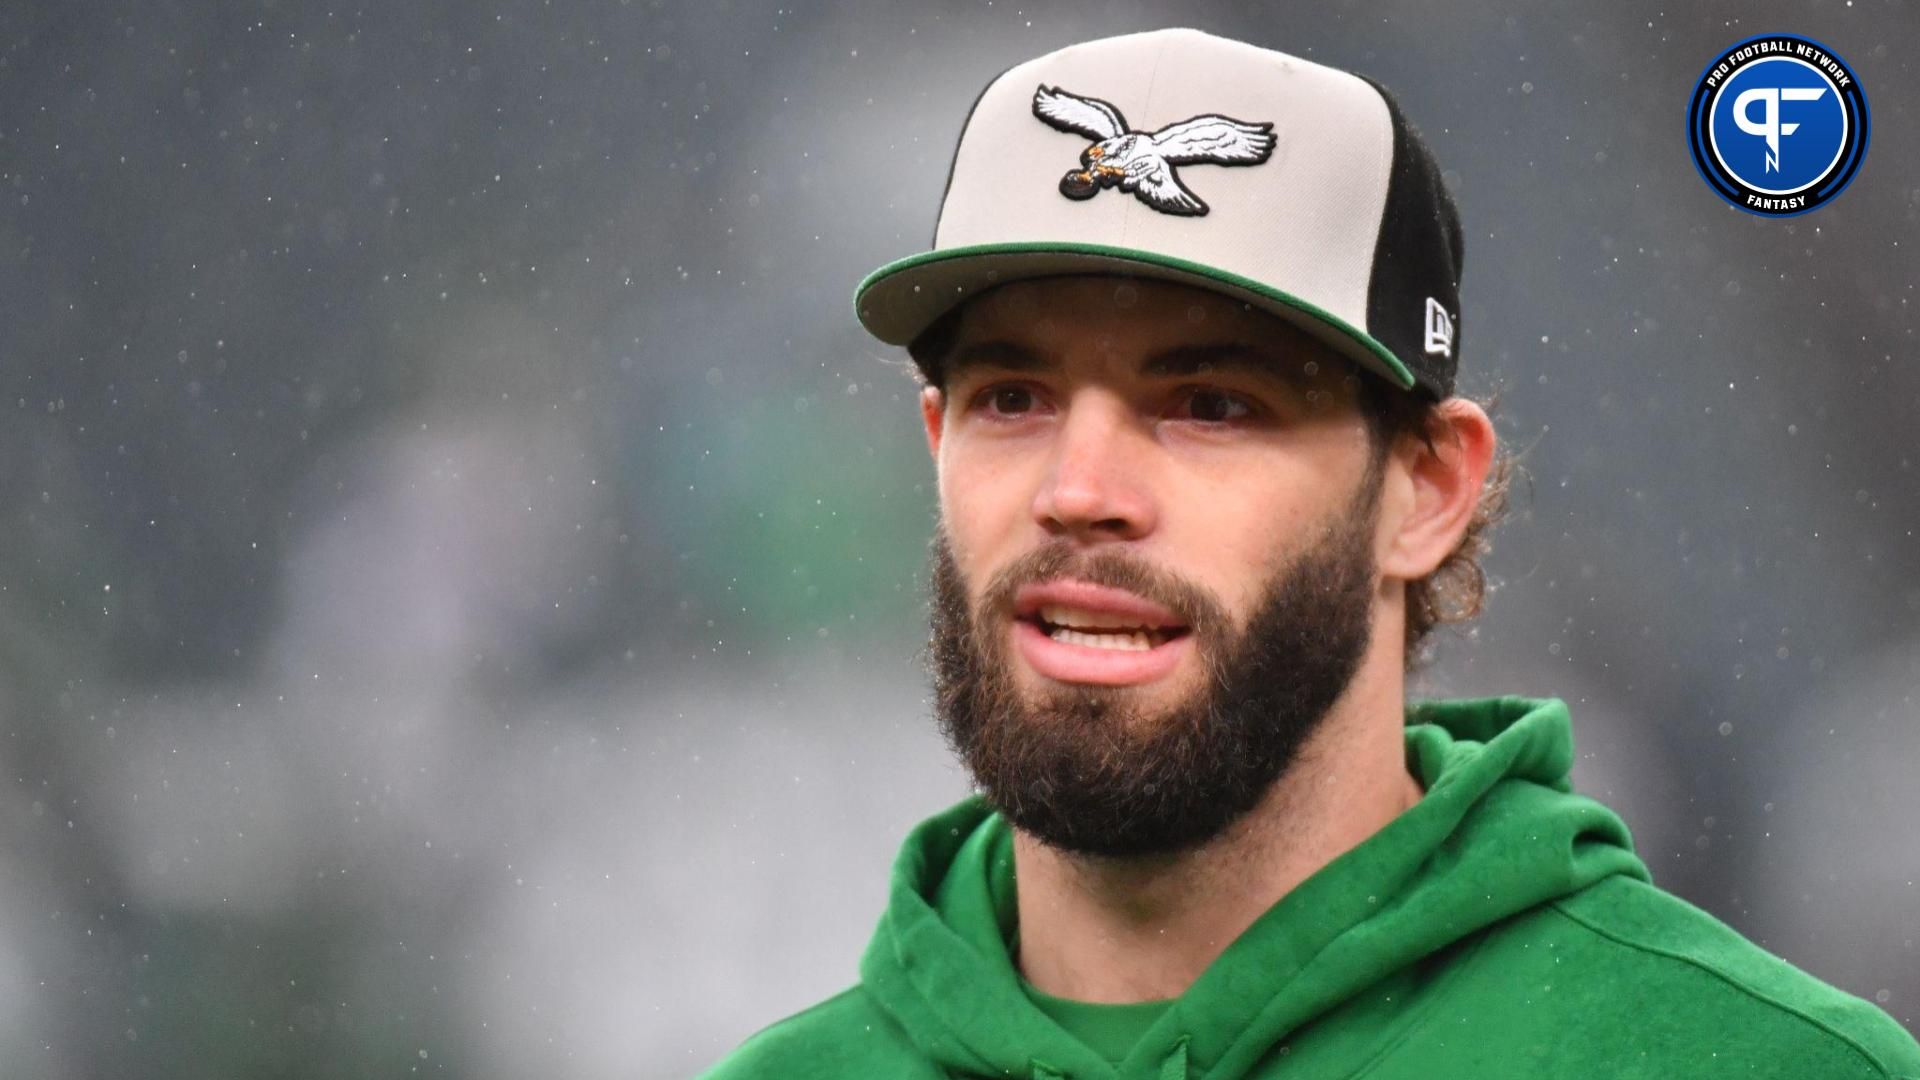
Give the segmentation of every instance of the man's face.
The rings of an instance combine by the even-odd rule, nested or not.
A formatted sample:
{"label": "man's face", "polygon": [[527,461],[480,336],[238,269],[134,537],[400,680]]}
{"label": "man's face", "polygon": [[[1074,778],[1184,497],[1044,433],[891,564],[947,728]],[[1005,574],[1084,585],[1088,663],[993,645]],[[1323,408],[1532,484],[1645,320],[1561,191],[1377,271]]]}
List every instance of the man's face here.
{"label": "man's face", "polygon": [[1379,478],[1350,365],[1273,317],[1211,292],[1167,283],[1078,275],[1008,283],[968,303],[947,356],[946,394],[928,390],[922,405],[938,464],[941,516],[931,555],[932,631],[928,655],[942,729],[991,801],[1020,829],[1060,849],[1090,854],[1133,855],[1179,851],[1211,840],[1256,804],[1347,687],[1368,645],[1377,586],[1374,555]]}

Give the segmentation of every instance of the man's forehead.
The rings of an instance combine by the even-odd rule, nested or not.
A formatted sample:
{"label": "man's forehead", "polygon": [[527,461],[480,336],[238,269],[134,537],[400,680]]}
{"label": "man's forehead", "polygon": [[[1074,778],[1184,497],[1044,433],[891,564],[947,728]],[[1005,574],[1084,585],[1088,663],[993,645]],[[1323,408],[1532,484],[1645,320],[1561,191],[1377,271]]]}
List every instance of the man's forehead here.
{"label": "man's forehead", "polygon": [[1148,377],[1231,371],[1279,377],[1289,382],[1313,381],[1348,373],[1353,366],[1323,344],[1279,318],[1244,302],[1203,288],[1120,275],[1075,275],[1010,282],[971,299],[957,315],[954,339],[944,365],[949,378],[978,367],[1028,371],[1058,369],[1066,352],[1089,348],[1125,362],[1127,369]]}

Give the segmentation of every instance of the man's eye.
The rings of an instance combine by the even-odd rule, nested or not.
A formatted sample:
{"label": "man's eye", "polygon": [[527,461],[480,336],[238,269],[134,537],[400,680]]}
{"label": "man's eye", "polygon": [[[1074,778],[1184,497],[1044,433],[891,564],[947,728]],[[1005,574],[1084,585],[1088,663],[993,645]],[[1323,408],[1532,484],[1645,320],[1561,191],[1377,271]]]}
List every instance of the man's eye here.
{"label": "man's eye", "polygon": [[990,414],[1000,416],[1015,416],[1024,414],[1032,408],[1034,395],[1029,388],[1016,385],[1006,385],[987,389],[979,395],[978,401]]}
{"label": "man's eye", "polygon": [[1191,410],[1192,418],[1201,422],[1220,423],[1243,418],[1251,414],[1253,410],[1246,400],[1240,396],[1214,388],[1196,387],[1188,390],[1184,401]]}

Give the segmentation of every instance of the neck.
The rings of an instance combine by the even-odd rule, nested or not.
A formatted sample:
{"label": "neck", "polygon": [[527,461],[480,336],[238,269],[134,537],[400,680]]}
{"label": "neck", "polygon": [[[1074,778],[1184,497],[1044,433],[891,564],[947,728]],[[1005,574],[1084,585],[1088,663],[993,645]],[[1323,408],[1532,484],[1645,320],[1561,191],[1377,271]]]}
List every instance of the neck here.
{"label": "neck", "polygon": [[1370,836],[1420,799],[1422,790],[1405,766],[1403,680],[1398,652],[1371,648],[1353,682],[1287,772],[1254,809],[1218,838],[1189,852],[1144,858],[1102,859],[1065,854],[1016,831],[1014,837],[1020,969],[1033,987],[1056,996],[1097,1003],[1124,1003],[1177,997],[1254,921],[1309,876]]}

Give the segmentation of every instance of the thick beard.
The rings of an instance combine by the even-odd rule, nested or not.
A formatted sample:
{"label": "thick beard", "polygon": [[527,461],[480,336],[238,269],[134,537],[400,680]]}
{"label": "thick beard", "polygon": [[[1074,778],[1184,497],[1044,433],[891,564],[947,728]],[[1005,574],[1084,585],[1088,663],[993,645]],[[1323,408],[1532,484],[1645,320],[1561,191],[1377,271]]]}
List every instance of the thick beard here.
{"label": "thick beard", "polygon": [[[1120,858],[1172,854],[1203,846],[1253,809],[1290,766],[1354,677],[1370,640],[1375,569],[1372,550],[1380,483],[1371,468],[1352,504],[1325,527],[1318,540],[1267,581],[1245,631],[1236,634],[1224,608],[1205,591],[1114,549],[1081,550],[1066,540],[1049,542],[996,574],[982,598],[986,620],[976,620],[943,523],[936,528],[930,559],[931,634],[925,655],[942,733],[987,799],[1017,828],[1061,852]],[[1132,591],[1168,608],[1190,628],[1197,657],[1207,675],[1197,696],[1155,713],[1140,708],[1136,688],[1053,683],[1035,699],[1019,692],[1011,665],[1008,613],[1019,587],[1064,576]]]}

